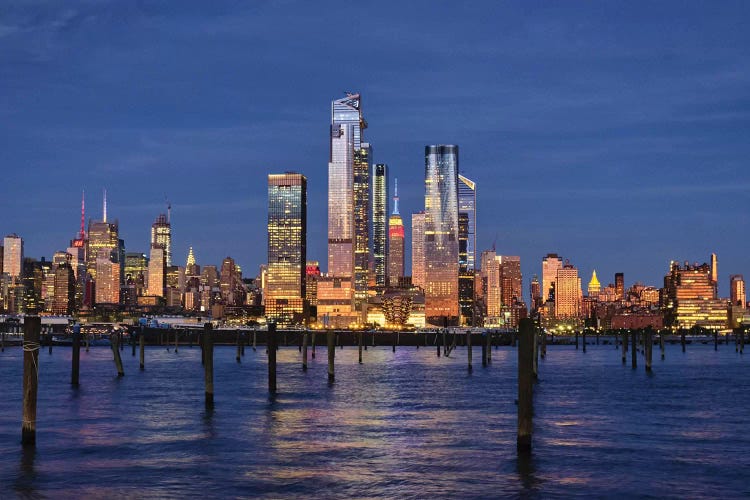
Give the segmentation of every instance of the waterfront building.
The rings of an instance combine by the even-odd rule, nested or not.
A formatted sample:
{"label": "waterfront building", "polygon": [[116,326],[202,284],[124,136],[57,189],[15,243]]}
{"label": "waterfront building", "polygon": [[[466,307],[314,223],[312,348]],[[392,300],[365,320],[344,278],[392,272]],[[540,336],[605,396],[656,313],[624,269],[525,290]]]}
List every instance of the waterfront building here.
{"label": "waterfront building", "polygon": [[424,289],[425,283],[425,255],[424,250],[425,212],[422,211],[412,214],[412,281],[413,285]]}
{"label": "waterfront building", "polygon": [[22,267],[24,258],[23,253],[23,238],[14,233],[5,237],[3,241],[3,263],[2,272],[9,275],[11,278],[20,279],[22,275]]}
{"label": "waterfront building", "polygon": [[555,253],[549,253],[543,258],[542,265],[542,303],[544,303],[551,299],[550,293],[557,275],[557,271],[563,266],[562,258]]}
{"label": "waterfront building", "polygon": [[458,178],[458,244],[459,266],[459,302],[461,314],[461,324],[470,325],[474,324],[475,304],[475,298],[474,279],[476,268],[476,183],[459,173]]}
{"label": "waterfront building", "polygon": [[596,274],[596,270],[593,270],[592,276],[590,281],[589,281],[587,290],[588,292],[588,296],[592,298],[598,298],[601,288],[601,286]]}
{"label": "waterfront building", "polygon": [[458,145],[427,145],[425,149],[425,220],[424,243],[425,275],[425,310],[426,322],[433,325],[458,325],[459,316],[458,271]]}
{"label": "waterfront building", "polygon": [[318,279],[318,284],[317,295],[318,299],[317,312],[317,322],[324,327],[337,328],[349,328],[359,324],[360,319],[358,313],[354,310],[351,298],[353,291],[352,289],[353,283],[351,279],[347,277],[321,276]]}
{"label": "waterfront building", "polygon": [[736,274],[730,276],[730,300],[732,306],[746,307],[746,300],[745,283],[743,275]]}
{"label": "waterfront building", "polygon": [[581,304],[582,298],[581,281],[578,275],[578,271],[573,265],[566,263],[563,267],[557,270],[555,281],[555,319],[581,318]]}
{"label": "waterfront building", "polygon": [[664,313],[664,321],[666,326],[674,329],[685,328],[689,329],[695,326],[712,329],[722,329],[727,327],[728,319],[728,312],[727,301],[717,298],[716,286],[713,280],[713,272],[715,268],[715,255],[712,255],[712,264],[692,265],[686,262],[682,267],[676,262],[671,262],[669,272],[664,278],[664,285],[662,297],[662,309]]}
{"label": "waterfront building", "polygon": [[165,266],[168,267],[172,265],[172,250],[171,225],[169,213],[170,211],[168,208],[168,214],[160,214],[152,225],[151,232],[151,247],[159,246],[164,249],[164,256]]}
{"label": "waterfront building", "polygon": [[[381,290],[388,284],[388,247],[389,241],[386,223],[388,199],[388,168],[386,164],[376,164],[373,166],[372,185],[372,248],[374,279],[375,287]],[[396,191],[397,189],[397,179],[396,181]]]}
{"label": "waterfront building", "polygon": [[307,262],[306,257],[307,231],[307,181],[305,176],[298,173],[288,172],[283,174],[272,174],[268,176],[268,265],[265,280],[265,313],[267,318],[280,324],[304,323],[307,315]]}
{"label": "waterfront building", "polygon": [[624,283],[624,273],[615,273],[615,290],[616,296],[615,300],[620,301],[625,299],[624,290],[625,292]]}
{"label": "waterfront building", "polygon": [[405,232],[403,222],[399,212],[398,201],[399,203],[397,181],[396,181],[393,200],[394,204],[393,212],[388,221],[388,235],[389,241],[387,267],[388,285],[391,287],[398,287],[405,274]]}

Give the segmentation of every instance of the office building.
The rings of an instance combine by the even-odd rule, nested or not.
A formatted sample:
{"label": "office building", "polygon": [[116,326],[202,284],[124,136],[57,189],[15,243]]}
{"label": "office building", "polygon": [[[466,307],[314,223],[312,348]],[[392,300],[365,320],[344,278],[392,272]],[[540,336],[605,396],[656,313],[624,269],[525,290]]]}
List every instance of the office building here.
{"label": "office building", "polygon": [[746,307],[746,300],[745,283],[743,275],[736,274],[730,277],[730,300],[732,306]]}
{"label": "office building", "polygon": [[557,272],[563,265],[562,257],[559,256],[555,253],[549,253],[543,258],[542,265],[542,304],[554,298],[551,294],[557,274]]}
{"label": "office building", "polygon": [[425,147],[425,220],[424,243],[425,275],[425,312],[426,322],[433,325],[457,325],[459,318],[458,269],[458,145],[430,145]]}
{"label": "office building", "polygon": [[473,322],[475,299],[474,280],[475,276],[476,244],[476,183],[459,173],[458,178],[458,241],[459,263],[459,300],[462,324],[471,326]]}
{"label": "office building", "polygon": [[172,251],[170,215],[171,209],[168,207],[168,214],[160,214],[152,225],[151,230],[151,248],[160,247],[164,249],[164,254],[165,266],[168,267],[172,265]]}
{"label": "office building", "polygon": [[147,295],[154,297],[164,297],[166,284],[166,250],[159,244],[155,244],[150,250],[148,265]]}
{"label": "office building", "polygon": [[24,257],[23,252],[23,239],[15,233],[5,237],[3,244],[3,265],[2,272],[8,274],[11,278],[20,279],[22,275],[22,269]]}
{"label": "office building", "polygon": [[307,315],[306,285],[307,182],[305,175],[290,172],[282,174],[272,174],[268,176],[268,264],[265,287],[265,311],[267,319],[283,324],[304,323]]}
{"label": "office building", "polygon": [[393,200],[394,204],[393,211],[389,219],[388,224],[389,251],[387,262],[387,267],[388,285],[392,287],[398,287],[405,274],[405,232],[403,222],[399,212],[398,201],[399,203],[397,180],[396,180]]}
{"label": "office building", "polygon": [[566,263],[563,267],[558,269],[555,280],[555,299],[554,303],[555,319],[561,319],[580,318],[582,298],[581,282],[578,271],[573,265]]}
{"label": "office building", "polygon": [[425,212],[422,211],[412,214],[412,237],[411,241],[412,257],[412,284],[417,287],[424,289],[425,283],[425,259],[424,248]]}
{"label": "office building", "polygon": [[388,283],[387,273],[388,269],[387,256],[388,258],[388,243],[389,243],[387,223],[388,188],[388,169],[386,164],[376,164],[373,166],[372,185],[372,250],[375,287],[382,290]]}
{"label": "office building", "polygon": [[717,297],[716,287],[713,277],[715,266],[715,256],[712,254],[712,264],[692,265],[686,262],[682,267],[676,262],[671,262],[669,272],[664,279],[664,286],[662,294],[662,308],[664,312],[664,321],[666,326],[675,329],[684,328],[688,329],[695,326],[712,329],[722,329],[727,327],[728,319],[728,309],[726,301]]}
{"label": "office building", "polygon": [[624,291],[625,291],[624,284],[624,273],[615,273],[615,288],[616,300],[619,301],[624,300],[625,296]]}

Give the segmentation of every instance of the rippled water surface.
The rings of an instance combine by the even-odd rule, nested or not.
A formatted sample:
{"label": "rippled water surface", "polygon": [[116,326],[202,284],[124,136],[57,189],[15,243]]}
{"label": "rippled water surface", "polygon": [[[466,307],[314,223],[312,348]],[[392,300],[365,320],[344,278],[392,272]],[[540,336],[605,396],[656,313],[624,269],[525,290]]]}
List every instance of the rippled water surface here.
{"label": "rippled water surface", "polygon": [[282,348],[278,354],[278,395],[269,398],[265,348],[249,349],[238,364],[233,347],[215,347],[215,411],[205,412],[200,348],[180,347],[178,354],[163,347],[146,348],[146,370],[141,373],[128,345],[123,353],[126,376],[118,379],[108,346],[81,352],[81,386],[77,389],[70,387],[70,347],[55,347],[52,354],[41,350],[36,450],[23,450],[20,444],[22,378],[22,351],[14,346],[0,354],[0,497],[142,497],[181,498],[186,496],[295,498],[312,496],[369,498],[424,497],[496,498],[501,497],[750,497],[750,412],[749,357],[736,354],[733,346],[695,345],[682,354],[679,346],[668,346],[664,362],[654,349],[654,372],[647,375],[640,355],[638,369],[623,365],[614,346],[589,346],[586,354],[572,346],[550,346],[546,360],[540,360],[540,380],[536,387],[533,454],[520,460],[516,452],[516,350],[507,346],[495,350],[490,368],[482,368],[479,348],[474,347],[474,373],[467,373],[467,350],[461,347],[448,358],[436,358],[435,348],[370,347],[359,366],[356,348],[336,349],[336,383],[328,385],[325,350],[318,347],[317,356],[303,373],[298,348]]}

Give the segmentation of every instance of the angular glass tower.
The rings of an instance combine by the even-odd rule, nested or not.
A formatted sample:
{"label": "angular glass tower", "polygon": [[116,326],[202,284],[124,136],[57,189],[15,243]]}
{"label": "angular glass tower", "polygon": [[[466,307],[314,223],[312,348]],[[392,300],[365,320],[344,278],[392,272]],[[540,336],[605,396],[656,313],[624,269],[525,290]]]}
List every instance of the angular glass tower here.
{"label": "angular glass tower", "polygon": [[388,172],[387,165],[383,164],[377,164],[373,165],[372,184],[372,252],[374,264],[375,284],[378,289],[384,288],[387,283],[387,266],[388,244],[387,231],[386,227],[388,179]]}
{"label": "angular glass tower", "polygon": [[306,177],[298,173],[288,172],[283,174],[272,174],[268,176],[268,264],[266,282],[266,294],[265,305],[267,318],[282,324],[303,323],[306,315],[306,246],[307,200]]}
{"label": "angular glass tower", "polygon": [[458,174],[458,181],[459,229],[458,235],[459,247],[459,298],[462,320],[462,324],[469,325],[473,324],[475,296],[474,292],[476,224],[476,184],[465,176]]}
{"label": "angular glass tower", "polygon": [[425,259],[425,322],[435,325],[457,325],[459,317],[458,272],[458,227],[459,223],[458,198],[458,145],[430,145],[425,147],[425,243],[424,247]]}

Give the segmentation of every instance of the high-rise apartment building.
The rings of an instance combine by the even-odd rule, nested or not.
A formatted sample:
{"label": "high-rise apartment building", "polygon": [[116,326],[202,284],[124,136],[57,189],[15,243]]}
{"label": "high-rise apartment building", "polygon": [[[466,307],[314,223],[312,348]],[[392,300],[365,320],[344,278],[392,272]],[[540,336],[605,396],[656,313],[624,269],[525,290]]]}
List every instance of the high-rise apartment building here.
{"label": "high-rise apartment building", "polygon": [[306,289],[306,239],[307,217],[307,187],[306,178],[303,174],[289,172],[282,174],[272,174],[268,176],[268,264],[265,288],[265,311],[268,318],[281,324],[304,323],[307,312]]}
{"label": "high-rise apartment building", "polygon": [[372,185],[372,251],[374,270],[375,286],[380,289],[384,288],[388,283],[387,273],[388,269],[387,257],[388,255],[388,231],[387,227],[388,183],[388,169],[386,164],[376,164],[373,166]]}
{"label": "high-rise apartment building", "polygon": [[393,287],[398,286],[400,281],[404,278],[405,256],[405,232],[403,222],[399,212],[398,201],[399,203],[397,181],[396,179],[394,198],[393,196],[394,205],[393,212],[389,219],[388,224],[389,250],[387,262],[387,272],[389,285]]}
{"label": "high-rise apartment building", "polygon": [[625,296],[624,277],[624,273],[615,273],[615,286],[616,300],[620,301],[624,300]]}
{"label": "high-rise apartment building", "polygon": [[540,283],[537,275],[534,275],[530,283],[530,302],[532,310],[536,310],[542,305],[541,296],[542,298],[541,289],[541,283]]}
{"label": "high-rise apartment building", "polygon": [[725,300],[717,298],[716,285],[713,279],[713,272],[715,268],[715,256],[712,254],[712,264],[692,265],[686,262],[683,268],[676,262],[672,262],[670,266],[670,272],[665,276],[662,297],[665,325],[672,328],[690,328],[696,326],[714,329],[726,328],[728,320],[728,308]]}
{"label": "high-rise apartment building", "polygon": [[578,270],[572,265],[567,263],[562,267],[557,270],[555,282],[555,318],[560,319],[581,318],[581,306],[582,298],[581,281],[578,275]]}
{"label": "high-rise apartment building", "polygon": [[168,267],[172,265],[171,225],[170,215],[160,214],[152,225],[151,232],[151,248],[158,246],[164,249],[165,258],[165,266]]}
{"label": "high-rise apartment building", "polygon": [[515,304],[523,302],[522,291],[522,277],[520,256],[498,256],[500,266],[501,286],[501,297],[502,303],[506,308],[510,308]]}
{"label": "high-rise apartment building", "polygon": [[730,300],[732,306],[746,307],[746,298],[745,283],[743,275],[736,274],[730,277]]}
{"label": "high-rise apartment building", "polygon": [[57,264],[54,270],[54,290],[51,310],[52,314],[61,315],[71,315],[75,308],[76,283],[74,271],[70,263],[66,261],[60,264]]}
{"label": "high-rise apartment building", "polygon": [[458,145],[430,145],[425,147],[425,230],[424,241],[425,263],[425,318],[427,323],[435,325],[456,325],[459,319],[458,268]]}
{"label": "high-rise apartment building", "polygon": [[425,239],[425,212],[422,211],[412,214],[412,239],[411,243],[412,251],[412,284],[417,287],[424,289],[425,285],[425,255],[424,251]]}
{"label": "high-rise apartment building", "polygon": [[366,309],[367,293],[369,285],[370,241],[370,163],[372,152],[370,144],[362,142],[360,148],[355,150],[353,164],[354,180],[353,185],[354,205],[354,288],[355,308],[362,313],[363,322],[366,315]]}
{"label": "high-rise apartment building", "polygon": [[96,275],[95,288],[95,304],[119,304],[120,294],[120,264],[116,262],[117,256],[117,250],[111,250],[107,248],[100,248],[96,258],[94,271]]}
{"label": "high-rise apartment building", "polygon": [[22,275],[23,262],[24,258],[23,253],[23,239],[15,233],[5,237],[3,245],[3,265],[2,272],[8,274],[11,278],[20,279]]}
{"label": "high-rise apartment building", "polygon": [[559,256],[555,253],[549,253],[543,258],[542,265],[542,304],[550,300],[550,293],[556,278],[557,272],[563,265],[562,257]]}
{"label": "high-rise apartment building", "polygon": [[473,325],[475,296],[474,283],[475,276],[476,244],[476,183],[459,173],[458,178],[458,241],[459,263],[459,299],[462,323],[466,325]]}

